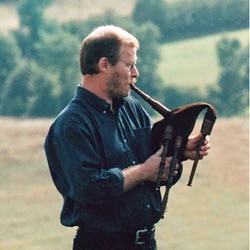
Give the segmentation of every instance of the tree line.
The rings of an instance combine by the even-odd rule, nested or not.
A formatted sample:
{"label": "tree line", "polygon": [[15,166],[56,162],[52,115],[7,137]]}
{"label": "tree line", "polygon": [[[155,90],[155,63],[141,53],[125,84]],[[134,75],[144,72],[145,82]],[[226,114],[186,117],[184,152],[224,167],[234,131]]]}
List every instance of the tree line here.
{"label": "tree line", "polygon": [[249,28],[249,16],[248,12],[249,8],[249,3],[245,0],[199,0],[195,0],[177,1],[169,4],[165,1],[145,0],[138,0],[133,13],[134,21],[139,24],[148,21],[152,21],[159,29],[161,33],[161,41],[164,42],[173,41],[195,37],[199,37],[205,35],[212,34],[224,31],[228,31],[245,28]]}
{"label": "tree line", "polygon": [[[82,40],[94,27],[103,24],[112,24],[121,26],[137,36],[141,44],[138,61],[140,73],[140,81],[145,91],[164,104],[166,100],[175,107],[197,100],[197,96],[203,95],[197,91],[186,89],[177,89],[173,87],[166,87],[155,71],[160,61],[159,45],[167,41],[202,35],[205,30],[203,26],[202,32],[194,32],[194,28],[190,28],[189,21],[182,17],[183,9],[178,4],[168,5],[164,2],[151,0],[138,0],[131,17],[121,17],[110,11],[101,16],[94,16],[85,21],[75,21],[61,24],[47,20],[44,16],[44,11],[54,0],[32,0],[20,0],[17,4],[20,25],[19,29],[10,32],[6,35],[0,37],[0,114],[7,116],[45,117],[54,116],[63,108],[73,96],[77,84],[81,79],[78,60],[79,47]],[[238,40],[224,38],[217,45],[217,52],[220,65],[220,75],[217,85],[208,89],[205,96],[202,96],[203,100],[215,105],[221,115],[228,116],[244,114],[248,107],[248,82],[249,78],[248,69],[248,49],[242,47]],[[173,37],[170,31],[163,31],[164,23],[160,21],[159,16],[163,20],[170,20],[170,16],[175,14],[179,16],[179,22],[183,26],[177,27],[174,21],[167,26],[175,30]],[[189,4],[189,14],[193,13],[202,19],[206,19],[205,13],[197,11],[197,2],[193,5]],[[207,4],[207,8],[215,9],[211,2],[217,3],[220,1],[210,0]],[[144,12],[144,17],[151,17],[144,19],[139,19],[138,9],[142,6],[143,1],[143,7],[140,11],[141,16]],[[220,29],[232,29],[230,23],[226,28],[221,25]],[[217,30],[207,29],[208,34]],[[223,5],[226,14],[228,6]],[[245,11],[239,17],[245,18]],[[243,28],[243,24],[234,28]],[[198,22],[197,26],[201,27],[202,23]],[[227,0],[227,4],[235,2]],[[166,19],[162,15],[168,15]]]}

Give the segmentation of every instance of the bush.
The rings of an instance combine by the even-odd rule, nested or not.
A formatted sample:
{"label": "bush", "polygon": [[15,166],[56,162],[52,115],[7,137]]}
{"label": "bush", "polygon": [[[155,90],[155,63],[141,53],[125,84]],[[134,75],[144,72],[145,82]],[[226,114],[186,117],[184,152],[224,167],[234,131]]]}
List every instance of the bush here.
{"label": "bush", "polygon": [[4,85],[7,79],[12,73],[13,71],[17,66],[21,59],[21,52],[13,36],[9,35],[7,36],[1,36],[0,39],[0,59],[1,57],[0,64],[0,101],[1,101]]}
{"label": "bush", "polygon": [[246,0],[235,0],[237,1],[227,0],[222,1],[218,0],[212,0],[202,1],[198,0],[188,1],[178,1],[167,4],[163,1],[145,0],[138,0],[132,15],[136,23],[140,24],[151,21],[158,27],[162,34],[161,41],[163,43],[165,42],[202,36],[204,35],[216,33],[223,31],[234,30],[244,28],[248,28],[249,24],[248,3]]}
{"label": "bush", "polygon": [[22,61],[12,74],[6,83],[3,92],[1,115],[16,116],[22,116],[26,114],[29,102],[29,100],[31,96],[31,84],[34,73],[32,69],[27,61]]}
{"label": "bush", "polygon": [[248,95],[249,91],[249,85],[248,87],[249,79],[249,57],[248,48],[242,48],[240,42],[235,39],[230,39],[224,38],[218,42],[217,47],[218,56],[221,68],[220,74],[216,88],[210,89],[210,97],[213,101],[218,109],[218,113],[222,116],[227,116],[242,115],[248,107],[249,97]]}

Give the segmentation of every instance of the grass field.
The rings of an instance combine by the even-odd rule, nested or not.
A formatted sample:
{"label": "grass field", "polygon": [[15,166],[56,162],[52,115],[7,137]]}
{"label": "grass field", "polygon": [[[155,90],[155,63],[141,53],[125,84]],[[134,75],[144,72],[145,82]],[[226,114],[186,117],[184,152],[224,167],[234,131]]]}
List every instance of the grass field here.
{"label": "grass field", "polygon": [[[212,148],[209,156],[199,163],[192,188],[186,186],[191,167],[190,163],[186,163],[182,179],[170,192],[168,208],[165,218],[157,225],[157,235],[159,250],[166,250],[170,249],[177,250],[245,250],[249,249],[248,240],[248,166],[249,162],[248,149],[248,119],[233,118],[231,119],[219,119],[215,125],[211,138]],[[1,220],[0,249],[6,250],[70,250],[75,229],[62,227],[59,221],[59,216],[62,200],[51,181],[43,150],[43,142],[51,121],[44,119],[32,120],[8,118],[0,118],[0,155],[1,159],[0,166],[0,208]]]}
{"label": "grass field", "polygon": [[218,34],[195,39],[185,40],[179,42],[167,43],[161,47],[161,62],[158,68],[158,72],[166,85],[174,85],[182,87],[196,87],[202,89],[204,86],[216,83],[218,78],[220,68],[218,64],[216,48],[216,43],[224,37],[238,39],[244,48],[249,42],[249,30],[247,29],[237,31]]}

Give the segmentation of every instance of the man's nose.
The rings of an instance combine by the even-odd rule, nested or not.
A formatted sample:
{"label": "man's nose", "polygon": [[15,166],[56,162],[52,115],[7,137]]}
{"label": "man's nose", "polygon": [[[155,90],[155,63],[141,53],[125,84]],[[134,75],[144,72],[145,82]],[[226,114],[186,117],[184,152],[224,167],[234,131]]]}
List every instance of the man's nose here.
{"label": "man's nose", "polygon": [[132,69],[132,71],[131,72],[133,77],[138,78],[139,76],[139,72],[136,66],[136,64]]}

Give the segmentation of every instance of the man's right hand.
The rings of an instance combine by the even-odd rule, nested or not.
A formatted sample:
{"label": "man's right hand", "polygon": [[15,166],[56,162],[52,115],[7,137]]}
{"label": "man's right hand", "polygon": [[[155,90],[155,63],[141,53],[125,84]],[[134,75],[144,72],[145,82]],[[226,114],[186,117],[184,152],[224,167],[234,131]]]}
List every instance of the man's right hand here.
{"label": "man's right hand", "polygon": [[[163,151],[163,145],[158,151],[147,159],[144,163],[127,168],[122,171],[124,176],[124,183],[123,192],[125,192],[142,182],[147,181],[156,182],[157,180],[160,165]],[[165,166],[162,177],[162,181],[167,181],[170,165],[171,165],[172,157],[167,157],[166,159]],[[174,175],[175,177],[178,173],[179,164],[177,163],[175,167]]]}

